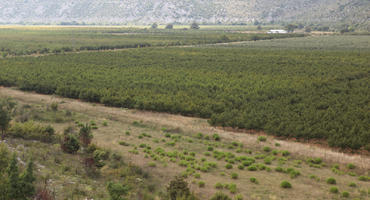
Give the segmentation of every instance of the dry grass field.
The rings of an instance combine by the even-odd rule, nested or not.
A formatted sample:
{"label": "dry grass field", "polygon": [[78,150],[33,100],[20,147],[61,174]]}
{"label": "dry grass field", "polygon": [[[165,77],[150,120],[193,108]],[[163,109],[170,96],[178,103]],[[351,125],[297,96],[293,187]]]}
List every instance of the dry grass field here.
{"label": "dry grass field", "polygon": [[[223,192],[231,196],[241,195],[248,199],[342,199],[341,193],[348,190],[351,199],[369,199],[370,185],[369,181],[360,181],[359,176],[369,176],[370,164],[370,158],[365,155],[354,155],[342,153],[318,146],[290,141],[282,141],[266,135],[266,142],[258,139],[263,133],[248,134],[228,131],[209,126],[206,119],[194,118],[168,114],[107,107],[97,104],[86,103],[80,101],[52,96],[21,92],[15,89],[1,87],[0,92],[0,97],[12,97],[21,104],[33,105],[33,107],[43,108],[57,101],[60,110],[67,110],[72,112],[75,120],[82,122],[94,121],[99,128],[93,131],[95,144],[122,154],[126,162],[130,162],[143,168],[159,181],[157,185],[164,189],[167,183],[175,176],[180,174],[186,176],[192,190],[202,199],[206,199],[218,191],[215,187],[216,183],[227,184],[235,184],[236,189],[222,189]],[[75,121],[59,123],[51,123],[58,133],[62,133],[64,129],[75,124]],[[285,180],[289,181],[293,186],[289,189],[280,188],[280,183]],[[330,185],[326,181],[330,176],[336,179],[336,185]],[[339,188],[339,193],[335,194],[329,191],[332,186]],[[256,161],[242,167],[244,159]],[[350,163],[354,164],[356,168],[351,170],[345,166]],[[220,140],[214,140],[214,134],[220,135]],[[225,157],[214,156],[217,151]],[[251,182],[250,178],[256,178],[257,183]],[[225,168],[227,164],[232,165],[231,169]],[[178,157],[170,157],[177,152]],[[349,186],[354,181],[356,187]],[[319,162],[317,158],[321,158],[323,162]],[[232,178],[234,172],[237,176]]]}

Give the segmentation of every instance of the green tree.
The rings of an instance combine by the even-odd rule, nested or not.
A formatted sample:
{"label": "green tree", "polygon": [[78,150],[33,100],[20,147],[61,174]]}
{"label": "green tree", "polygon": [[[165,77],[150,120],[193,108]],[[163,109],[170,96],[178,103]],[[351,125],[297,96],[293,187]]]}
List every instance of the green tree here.
{"label": "green tree", "polygon": [[166,29],[173,29],[173,24],[167,24],[165,28]]}
{"label": "green tree", "polygon": [[192,29],[200,29],[200,27],[198,23],[194,22],[193,22],[190,27]]}
{"label": "green tree", "polygon": [[119,183],[109,182],[107,186],[108,194],[109,192],[110,198],[112,200],[124,200],[126,195],[128,194],[129,188],[127,185],[124,185]]}
{"label": "green tree", "polygon": [[61,147],[64,152],[72,154],[76,153],[80,148],[80,146],[79,142],[75,136],[70,134],[65,136],[64,135],[63,143],[62,141]]}
{"label": "green tree", "polygon": [[8,188],[8,179],[5,173],[6,169],[7,169],[10,158],[9,157],[9,151],[5,144],[1,143],[0,144],[0,200],[7,200]]}
{"label": "green tree", "polygon": [[153,23],[151,26],[152,29],[157,29],[158,28],[158,24],[157,23]]}
{"label": "green tree", "polygon": [[168,187],[167,186],[167,190],[170,200],[175,200],[180,197],[182,197],[186,198],[190,196],[192,196],[188,187],[188,183],[181,177],[175,177],[175,179],[171,181]]}
{"label": "green tree", "polygon": [[22,195],[22,187],[19,176],[19,172],[17,158],[16,154],[14,153],[7,171],[9,180],[8,185],[8,189],[7,193],[8,199],[17,200],[23,200]]}
{"label": "green tree", "polygon": [[22,194],[24,199],[32,197],[35,193],[35,189],[34,184],[33,184],[36,179],[33,173],[33,171],[34,165],[32,160],[30,160],[27,165],[26,170],[24,171],[20,177],[21,184],[21,188]]}
{"label": "green tree", "polygon": [[6,145],[2,143],[0,143],[0,175],[3,174],[8,166],[9,161],[10,159],[9,155],[10,155],[9,151]]}
{"label": "green tree", "polygon": [[79,138],[81,143],[83,147],[86,147],[91,143],[93,136],[91,132],[92,129],[90,125],[88,124],[83,125],[80,129],[79,134]]}
{"label": "green tree", "polygon": [[10,113],[5,107],[0,104],[0,121],[1,137],[3,141],[5,139],[5,135],[7,130],[9,126],[9,124],[11,120]]}
{"label": "green tree", "polygon": [[298,27],[297,26],[293,24],[289,24],[285,27],[287,31],[291,33],[295,31],[294,30]]}

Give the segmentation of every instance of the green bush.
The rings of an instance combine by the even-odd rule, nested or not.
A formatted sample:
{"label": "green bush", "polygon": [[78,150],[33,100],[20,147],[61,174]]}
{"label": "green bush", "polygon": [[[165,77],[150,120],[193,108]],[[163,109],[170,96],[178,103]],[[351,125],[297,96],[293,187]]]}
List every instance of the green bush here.
{"label": "green bush", "polygon": [[255,183],[256,183],[257,185],[258,181],[256,178],[252,177],[250,178],[250,182]]}
{"label": "green bush", "polygon": [[243,170],[244,169],[244,165],[238,165],[238,169]]}
{"label": "green bush", "polygon": [[19,123],[17,122],[12,125],[8,131],[8,133],[11,137],[20,138],[28,140],[37,140],[43,142],[48,142],[48,143],[56,141],[56,138],[54,128],[49,125],[47,126],[42,125],[37,123],[33,121],[28,121],[24,123]]}
{"label": "green bush", "polygon": [[72,154],[76,153],[80,148],[80,145],[78,139],[73,135],[65,135],[61,145],[61,148],[64,152]]}
{"label": "green bush", "polygon": [[128,143],[124,141],[119,141],[119,145],[125,146],[129,146],[129,143]]}
{"label": "green bush", "polygon": [[290,154],[290,152],[285,150],[283,152],[282,150],[282,155],[285,156],[289,156]]}
{"label": "green bush", "polygon": [[271,150],[271,148],[267,146],[263,148],[263,151],[268,152],[272,151]]}
{"label": "green bush", "polygon": [[342,197],[347,198],[350,196],[349,192],[345,191],[343,192],[342,193]]}
{"label": "green bush", "polygon": [[219,192],[220,193],[216,193],[210,200],[232,200],[230,197],[223,193]]}
{"label": "green bush", "polygon": [[201,188],[205,187],[205,182],[203,181],[199,181],[198,184],[199,187]]}
{"label": "green bush", "polygon": [[237,188],[236,184],[230,184],[229,183],[228,188],[230,192],[230,193],[235,194],[237,192]]}
{"label": "green bush", "polygon": [[233,165],[229,163],[228,162],[225,166],[226,169],[232,169],[233,167]]}
{"label": "green bush", "polygon": [[242,194],[238,194],[235,196],[235,200],[243,200],[243,195]]}
{"label": "green bush", "polygon": [[156,167],[156,163],[155,162],[151,162],[147,165],[150,167]]}
{"label": "green bush", "polygon": [[368,176],[361,176],[357,179],[359,180],[362,181],[366,181],[365,182],[370,180],[370,177]]}
{"label": "green bush", "polygon": [[112,200],[124,200],[129,191],[129,187],[120,183],[109,182],[107,186],[108,194],[109,192],[110,198]]}
{"label": "green bush", "polygon": [[348,185],[351,187],[357,187],[357,184],[353,182],[352,182]]}
{"label": "green bush", "polygon": [[238,179],[238,174],[236,173],[232,173],[231,176],[232,179]]}
{"label": "green bush", "polygon": [[280,185],[282,188],[292,188],[292,185],[287,181],[282,181]]}
{"label": "green bush", "polygon": [[213,134],[213,136],[212,136],[215,141],[220,141],[221,139],[221,137],[217,134]]}
{"label": "green bush", "polygon": [[194,177],[198,179],[202,176],[198,173],[195,173],[194,176]]}
{"label": "green bush", "polygon": [[264,142],[268,139],[264,136],[260,136],[257,138],[259,140],[257,141]]}
{"label": "green bush", "polygon": [[331,187],[330,190],[331,193],[338,193],[339,191],[337,187]]}
{"label": "green bush", "polygon": [[336,184],[336,180],[333,178],[331,177],[329,178],[325,181],[329,184]]}
{"label": "green bush", "polygon": [[223,189],[223,187],[224,187],[222,183],[216,183],[215,186],[215,188],[221,190],[219,189]]}
{"label": "green bush", "polygon": [[249,172],[250,171],[257,171],[257,166],[253,164],[254,165],[251,165],[247,168]]}
{"label": "green bush", "polygon": [[187,198],[191,196],[190,190],[187,183],[184,179],[183,177],[175,177],[175,179],[171,181],[168,187],[167,188],[167,192],[169,196],[170,200],[175,200],[179,197],[182,197]]}

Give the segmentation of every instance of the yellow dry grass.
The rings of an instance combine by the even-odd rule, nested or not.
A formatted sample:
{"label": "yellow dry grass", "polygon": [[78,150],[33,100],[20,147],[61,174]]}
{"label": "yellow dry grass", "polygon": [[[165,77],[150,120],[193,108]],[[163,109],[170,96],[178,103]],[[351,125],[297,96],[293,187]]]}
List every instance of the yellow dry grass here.
{"label": "yellow dry grass", "polygon": [[[125,141],[129,143],[138,145],[142,143],[148,144],[154,149],[158,147],[164,148],[166,151],[175,150],[181,151],[186,149],[197,153],[197,158],[205,157],[202,153],[207,146],[198,142],[190,143],[182,141],[174,147],[169,147],[161,143],[156,143],[152,140],[164,138],[160,128],[176,129],[186,137],[190,138],[196,133],[201,132],[208,135],[218,132],[225,144],[234,141],[241,143],[247,148],[258,151],[262,146],[269,146],[278,150],[288,150],[294,159],[303,159],[309,157],[319,157],[326,161],[328,165],[336,163],[341,164],[353,163],[360,168],[360,172],[364,173],[370,169],[370,157],[363,155],[351,155],[313,145],[289,141],[279,140],[269,137],[266,143],[257,143],[257,135],[227,131],[210,126],[205,119],[168,114],[108,107],[55,96],[24,92],[11,88],[1,87],[0,92],[0,97],[11,97],[23,103],[34,104],[49,104],[53,102],[60,102],[59,108],[69,110],[85,116],[90,120],[96,121],[99,126],[98,130],[94,131],[94,142],[101,146],[124,154],[125,159],[144,168],[159,180],[158,185],[164,186],[176,175],[187,169],[166,161],[166,167],[163,163],[157,162],[157,167],[149,167],[148,163],[154,160],[144,157],[142,151],[138,155],[127,153],[133,148],[119,145],[118,141]],[[351,195],[366,199],[369,195],[363,194],[370,186],[368,182],[358,183],[359,188],[352,188],[348,187],[349,182],[358,182],[357,178],[346,175],[338,175],[333,173],[329,167],[317,169],[303,165],[298,168],[302,175],[295,179],[290,179],[289,175],[275,172],[257,171],[238,170],[236,164],[232,170],[226,170],[223,162],[219,162],[211,157],[206,157],[207,161],[217,162],[219,168],[208,173],[201,173],[201,179],[189,178],[191,189],[202,198],[206,199],[218,191],[213,187],[217,182],[224,183],[237,183],[238,192],[251,199],[334,199],[339,197],[329,193],[330,186],[325,183],[326,178],[333,177],[337,180],[337,187],[342,191],[349,191]],[[286,190],[282,189],[278,186],[282,180],[287,180],[292,183],[294,189]],[[140,139],[136,136],[144,132],[149,134],[153,137]],[[229,177],[232,172],[239,173],[239,179],[234,180]],[[200,189],[197,184],[199,180],[206,181],[206,186]],[[321,181],[315,181],[309,178],[310,173],[316,175]],[[258,178],[259,184],[250,183],[249,177]],[[55,126],[61,132],[68,124]],[[140,121],[144,126],[134,126],[133,121]],[[101,126],[102,121],[108,121],[108,127]],[[271,165],[266,166],[273,168],[277,166],[276,161]],[[274,143],[280,143],[281,147],[274,147]],[[130,136],[124,135],[127,130],[131,132]],[[225,172],[225,176],[220,176],[221,172]],[[230,151],[223,148],[222,151]]]}

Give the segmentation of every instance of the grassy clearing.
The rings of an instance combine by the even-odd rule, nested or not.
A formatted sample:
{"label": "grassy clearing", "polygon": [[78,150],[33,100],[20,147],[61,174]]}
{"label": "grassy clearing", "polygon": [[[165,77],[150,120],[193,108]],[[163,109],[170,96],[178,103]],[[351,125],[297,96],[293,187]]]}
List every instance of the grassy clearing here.
{"label": "grassy clearing", "polygon": [[[32,112],[44,111],[49,114],[56,111],[46,109],[53,102],[64,102],[58,106],[58,111],[64,113],[71,111],[74,122],[65,121],[60,123],[45,121],[41,118],[38,122],[52,124],[60,134],[67,128],[74,125],[76,120],[81,123],[92,122],[98,126],[94,131],[94,142],[101,146],[122,154],[125,162],[139,165],[156,179],[156,185],[164,186],[176,175],[186,176],[192,190],[201,197],[206,198],[220,191],[230,196],[243,196],[249,199],[304,199],[308,198],[319,199],[332,199],[339,198],[345,191],[349,193],[351,198],[368,199],[367,189],[370,185],[368,181],[359,181],[360,176],[369,176],[366,170],[356,164],[356,168],[350,169],[346,166],[348,163],[337,165],[322,159],[305,156],[300,156],[288,148],[289,156],[286,152],[288,145],[280,141],[281,146],[276,147],[273,139],[267,137],[265,142],[259,142],[255,136],[248,136],[240,134],[226,133],[220,130],[216,130],[194,119],[164,114],[146,113],[121,109],[105,107],[71,100],[33,94],[29,94],[2,88],[0,96],[12,96],[22,104],[29,105]],[[46,172],[60,172],[59,168],[54,170],[51,158],[56,157],[46,151],[40,151],[36,149],[47,149],[52,147],[41,146],[31,143],[32,149],[37,150],[40,158],[47,157],[46,162],[39,161],[45,168]],[[99,193],[99,189],[90,194],[90,187],[94,189],[96,183],[87,183],[79,187],[79,194],[106,195]],[[331,193],[332,185],[325,183],[330,176],[336,180],[337,193]],[[58,194],[70,194],[74,185],[67,187],[58,187]],[[289,182],[293,188],[287,189],[282,189],[280,184],[285,180]],[[78,168],[78,160],[64,163]],[[54,185],[60,185],[65,179],[59,177]],[[76,176],[74,167],[66,172]],[[333,167],[345,173],[339,174],[332,171]],[[237,168],[239,164],[244,164],[248,167],[242,169]],[[84,177],[77,176],[76,180],[88,181]],[[186,126],[178,126],[168,123],[172,121]],[[233,165],[232,169],[223,168],[227,164]],[[349,176],[348,172],[355,172],[357,176]],[[266,157],[270,160],[270,164],[265,164]],[[252,165],[256,170],[248,170]],[[237,179],[233,179],[233,174],[237,174]],[[300,175],[291,176],[298,171]],[[15,140],[14,144],[23,143]],[[264,151],[268,146],[271,151]],[[107,122],[107,126],[103,126],[104,122]],[[215,132],[219,136],[214,138]],[[127,145],[120,145],[123,141]],[[58,151],[51,149],[51,153]]]}

